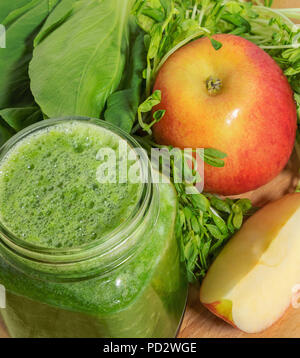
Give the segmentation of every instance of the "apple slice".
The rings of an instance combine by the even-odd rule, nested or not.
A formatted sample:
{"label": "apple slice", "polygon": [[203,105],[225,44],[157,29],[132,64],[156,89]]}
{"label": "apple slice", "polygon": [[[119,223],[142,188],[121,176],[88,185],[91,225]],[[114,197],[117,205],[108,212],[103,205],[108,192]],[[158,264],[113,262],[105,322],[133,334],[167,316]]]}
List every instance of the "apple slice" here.
{"label": "apple slice", "polygon": [[203,282],[200,292],[200,300],[209,310],[229,323],[247,333],[256,333],[264,330],[270,326],[282,316],[287,308],[292,304],[295,308],[299,305],[300,293],[300,194],[296,193],[285,196],[277,201],[267,205],[250,218],[241,229],[229,242],[211,266]]}

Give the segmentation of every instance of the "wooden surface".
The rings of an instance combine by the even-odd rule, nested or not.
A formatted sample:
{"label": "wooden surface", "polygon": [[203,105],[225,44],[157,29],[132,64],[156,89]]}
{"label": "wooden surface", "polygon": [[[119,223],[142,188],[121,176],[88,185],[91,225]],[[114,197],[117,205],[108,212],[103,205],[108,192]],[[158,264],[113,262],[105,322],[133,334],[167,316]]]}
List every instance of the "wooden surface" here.
{"label": "wooden surface", "polygon": [[[296,309],[290,308],[278,322],[267,330],[259,334],[246,334],[232,327],[220,319],[216,317],[201,305],[199,301],[199,287],[193,285],[190,289],[187,308],[179,335],[180,338],[269,338],[300,338],[300,309]],[[269,184],[253,192],[248,193],[243,196],[252,200],[255,205],[262,206],[268,202],[279,198],[286,193],[294,191],[299,179],[299,170],[300,164],[294,154],[286,169],[276,178]],[[274,7],[292,7],[296,8],[300,7],[300,0],[274,0]],[[9,336],[0,318],[0,338],[6,338]]]}

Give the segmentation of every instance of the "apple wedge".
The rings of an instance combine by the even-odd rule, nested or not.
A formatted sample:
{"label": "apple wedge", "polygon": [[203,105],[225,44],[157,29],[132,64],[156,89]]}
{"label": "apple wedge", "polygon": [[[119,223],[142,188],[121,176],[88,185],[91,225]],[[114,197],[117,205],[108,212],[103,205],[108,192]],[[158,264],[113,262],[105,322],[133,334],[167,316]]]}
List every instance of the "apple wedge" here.
{"label": "apple wedge", "polygon": [[300,194],[296,193],[286,196],[275,202],[269,204],[255,214],[246,222],[242,228],[229,242],[211,266],[203,282],[200,292],[200,300],[209,310],[229,323],[247,333],[255,333],[263,331],[277,321],[292,303],[295,308],[299,307],[300,291]]}

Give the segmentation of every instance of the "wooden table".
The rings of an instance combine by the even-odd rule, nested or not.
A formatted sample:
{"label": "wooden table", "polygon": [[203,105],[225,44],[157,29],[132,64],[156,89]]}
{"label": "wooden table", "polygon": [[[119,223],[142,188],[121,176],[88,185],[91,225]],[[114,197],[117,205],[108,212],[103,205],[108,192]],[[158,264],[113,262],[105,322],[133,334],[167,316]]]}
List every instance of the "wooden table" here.
{"label": "wooden table", "polygon": [[[300,309],[298,310],[291,308],[285,314],[280,321],[264,332],[259,334],[246,334],[232,327],[212,314],[199,303],[199,287],[193,285],[190,289],[187,308],[179,335],[180,338],[277,338],[300,338]],[[249,198],[257,205],[261,206],[270,201],[278,199],[283,195],[294,190],[300,178],[298,169],[300,165],[294,153],[286,169],[276,178],[270,183],[256,191],[245,194],[244,196]],[[274,7],[293,7],[298,8],[300,5],[300,0],[274,0]],[[7,338],[8,334],[3,324],[0,319],[0,338]]]}

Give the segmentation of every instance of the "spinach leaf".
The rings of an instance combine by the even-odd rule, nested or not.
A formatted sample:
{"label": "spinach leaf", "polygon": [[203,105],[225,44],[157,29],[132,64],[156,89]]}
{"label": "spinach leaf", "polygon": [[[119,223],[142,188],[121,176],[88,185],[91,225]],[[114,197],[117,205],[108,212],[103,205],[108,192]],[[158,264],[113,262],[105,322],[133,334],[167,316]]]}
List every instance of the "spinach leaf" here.
{"label": "spinach leaf", "polygon": [[54,12],[48,17],[39,33],[35,38],[34,42],[34,46],[36,46],[45,38],[52,32],[57,28],[63,24],[72,13],[73,11],[73,5],[79,0],[62,0],[57,6]]}
{"label": "spinach leaf", "polygon": [[135,121],[138,107],[141,100],[141,92],[143,80],[142,73],[146,65],[146,50],[144,44],[144,33],[140,31],[136,24],[132,24],[131,37],[131,46],[130,44],[131,51],[122,83],[121,87],[122,89],[109,96],[107,103],[107,108],[104,115],[106,121],[114,124],[129,133],[132,129],[133,124]]}
{"label": "spinach leaf", "polygon": [[24,6],[24,5],[28,4],[28,0],[1,0],[0,5],[0,22],[1,22],[13,11]]}
{"label": "spinach leaf", "polygon": [[8,126],[6,122],[0,117],[0,147],[9,139],[15,134],[15,132],[12,128]]}
{"label": "spinach leaf", "polygon": [[5,122],[15,131],[17,132],[25,128],[30,125],[35,123],[43,119],[43,115],[38,107],[27,107],[23,108],[9,108],[1,110],[0,111],[0,115]]}
{"label": "spinach leaf", "polygon": [[[0,50],[0,108],[19,106],[23,106],[34,102],[30,89],[28,73],[28,65],[32,55],[34,37],[42,23],[49,14],[49,0],[33,0],[28,2],[22,7],[18,8],[13,11],[4,19],[3,24],[6,28],[6,48]],[[55,3],[52,0],[52,5]],[[53,0],[57,2],[58,0]]]}
{"label": "spinach leaf", "polygon": [[[128,20],[133,0],[112,0],[108,1],[94,0],[81,0],[74,2],[72,12],[60,23],[56,13],[60,8],[56,8],[47,21],[57,25],[54,31],[50,31],[46,37],[45,29],[39,37],[40,41],[35,48],[29,70],[31,81],[31,88],[36,101],[47,116],[51,117],[69,115],[81,115],[95,117],[99,117],[105,105],[107,98],[119,87],[122,76],[125,69],[126,57],[129,41],[129,29]],[[50,17],[55,17],[58,21],[52,21]]]}

